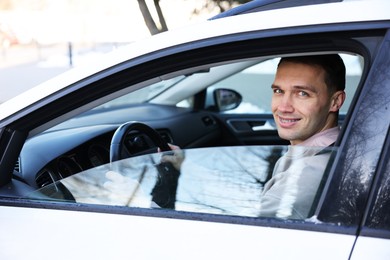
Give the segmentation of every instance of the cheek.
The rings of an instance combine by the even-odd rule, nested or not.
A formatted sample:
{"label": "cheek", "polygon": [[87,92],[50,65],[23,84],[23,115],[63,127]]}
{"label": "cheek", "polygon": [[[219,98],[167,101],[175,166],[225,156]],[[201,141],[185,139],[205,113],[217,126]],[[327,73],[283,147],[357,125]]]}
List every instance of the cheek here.
{"label": "cheek", "polygon": [[276,111],[277,107],[277,103],[275,98],[273,97],[271,100],[271,111],[274,112]]}
{"label": "cheek", "polygon": [[304,113],[306,116],[311,118],[311,120],[316,121],[322,121],[322,119],[326,118],[328,114],[329,110],[329,105],[327,104],[321,104],[320,102],[316,102],[312,104],[306,104],[306,106],[302,106],[301,109],[301,113]]}
{"label": "cheek", "polygon": [[274,112],[278,109],[279,105],[280,102],[278,97],[272,96],[271,103],[271,111]]}
{"label": "cheek", "polygon": [[303,101],[299,102],[297,102],[295,108],[297,112],[309,118],[317,118],[318,116],[319,115],[324,112],[325,107],[317,102]]}

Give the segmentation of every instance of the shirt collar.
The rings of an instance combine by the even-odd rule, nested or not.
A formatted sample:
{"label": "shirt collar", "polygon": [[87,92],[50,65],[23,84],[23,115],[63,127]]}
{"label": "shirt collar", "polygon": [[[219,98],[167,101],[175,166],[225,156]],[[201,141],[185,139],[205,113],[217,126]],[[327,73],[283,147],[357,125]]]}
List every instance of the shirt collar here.
{"label": "shirt collar", "polygon": [[305,140],[305,141],[297,145],[300,145],[298,146],[326,147],[332,145],[337,139],[340,132],[340,128],[338,125],[337,127],[331,128],[318,133]]}

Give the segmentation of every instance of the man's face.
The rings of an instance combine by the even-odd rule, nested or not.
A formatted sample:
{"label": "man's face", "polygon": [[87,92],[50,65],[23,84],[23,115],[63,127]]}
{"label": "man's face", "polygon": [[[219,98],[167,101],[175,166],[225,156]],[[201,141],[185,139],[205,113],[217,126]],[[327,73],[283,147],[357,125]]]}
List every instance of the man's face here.
{"label": "man's face", "polygon": [[335,117],[330,115],[332,111],[336,111],[332,105],[331,98],[324,80],[325,72],[321,67],[289,62],[284,62],[279,65],[272,88],[274,92],[272,98],[272,111],[277,127],[279,136],[284,139],[289,140],[292,145],[298,144],[304,141],[313,135],[327,129],[335,126]]}

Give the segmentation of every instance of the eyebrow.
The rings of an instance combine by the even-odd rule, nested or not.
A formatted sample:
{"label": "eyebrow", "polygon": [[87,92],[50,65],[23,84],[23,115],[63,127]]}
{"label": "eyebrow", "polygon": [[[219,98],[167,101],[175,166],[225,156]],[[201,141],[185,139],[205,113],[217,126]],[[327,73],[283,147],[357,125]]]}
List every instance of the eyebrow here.
{"label": "eyebrow", "polygon": [[301,86],[302,85],[296,85],[298,86],[293,86],[293,89],[302,90],[307,90],[314,93],[318,93],[318,92],[313,86],[309,85],[305,85]]}
{"label": "eyebrow", "polygon": [[[292,87],[294,88],[292,89],[297,90],[303,90],[310,91],[314,93],[318,93],[318,92],[313,86],[309,85],[297,85]],[[280,86],[272,84],[271,87],[273,89],[277,88],[279,89],[283,89]]]}

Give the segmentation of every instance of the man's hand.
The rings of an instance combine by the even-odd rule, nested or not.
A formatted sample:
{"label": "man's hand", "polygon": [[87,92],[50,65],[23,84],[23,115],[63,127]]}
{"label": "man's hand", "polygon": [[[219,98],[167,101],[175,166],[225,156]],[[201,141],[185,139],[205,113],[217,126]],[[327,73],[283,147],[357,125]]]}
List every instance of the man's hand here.
{"label": "man's hand", "polygon": [[[168,144],[171,149],[172,149],[173,153],[165,152],[166,153],[162,155],[161,162],[168,162],[172,164],[176,170],[180,171],[181,166],[185,158],[184,153],[178,146],[170,144]],[[162,152],[160,151],[162,150],[158,149],[159,152]]]}

